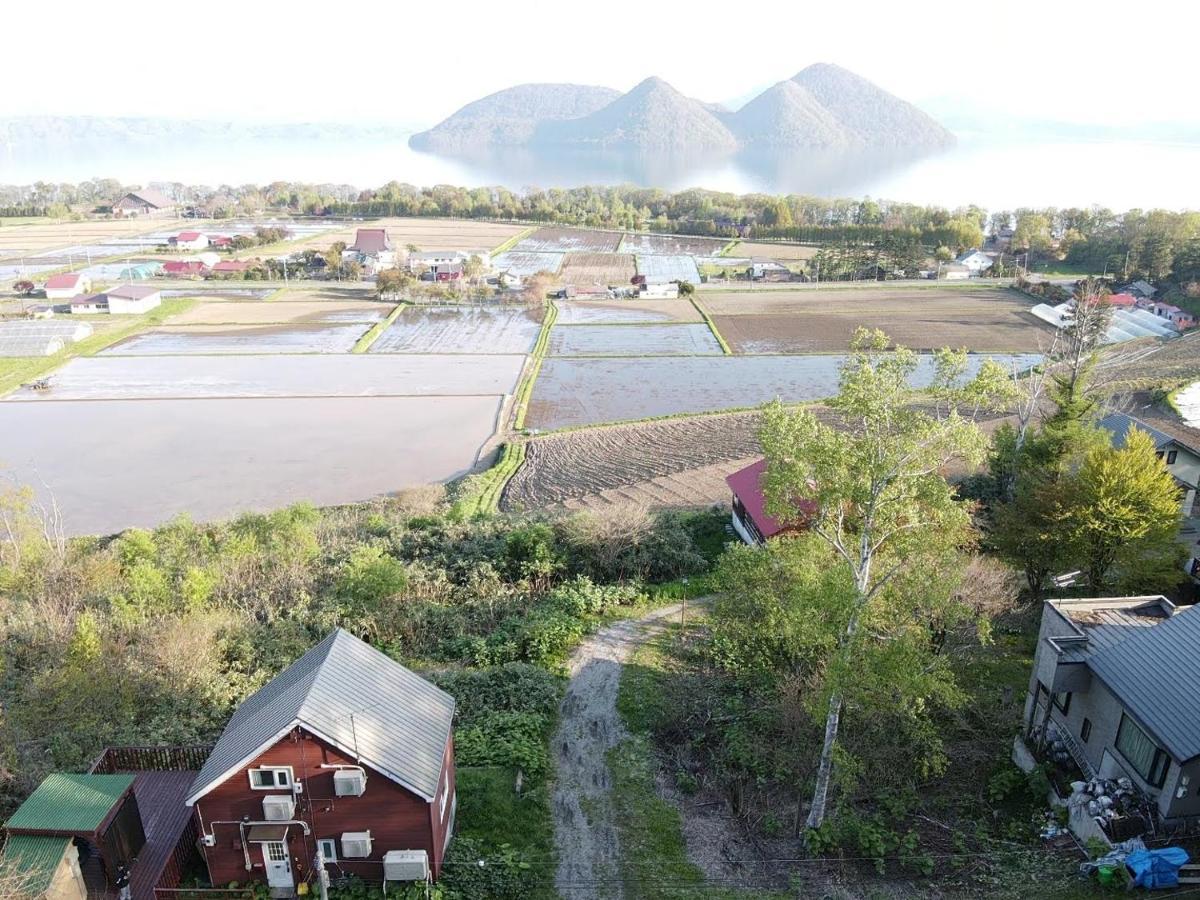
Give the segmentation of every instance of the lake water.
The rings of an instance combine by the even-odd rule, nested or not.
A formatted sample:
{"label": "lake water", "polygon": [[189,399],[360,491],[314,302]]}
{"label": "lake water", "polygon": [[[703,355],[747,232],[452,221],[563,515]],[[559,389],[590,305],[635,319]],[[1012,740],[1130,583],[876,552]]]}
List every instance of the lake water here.
{"label": "lake water", "polygon": [[31,183],[37,180],[73,182],[95,177],[114,177],[128,182],[167,181],[212,185],[291,180],[377,186],[395,180],[421,186],[447,184],[471,186],[500,185],[514,189],[626,183],[676,190],[693,187],[736,192],[803,193],[822,196],[872,197],[953,206],[974,203],[994,209],[1024,206],[1083,206],[1098,204],[1119,210],[1135,207],[1200,208],[1200,145],[1122,141],[1031,142],[965,138],[951,151],[926,157],[812,153],[779,157],[655,158],[577,153],[548,156],[522,150],[491,153],[473,158],[453,158],[411,151],[403,138],[382,141],[303,138],[287,142],[259,140],[220,144],[134,141],[100,147],[68,144],[49,147],[0,147],[0,183]]}

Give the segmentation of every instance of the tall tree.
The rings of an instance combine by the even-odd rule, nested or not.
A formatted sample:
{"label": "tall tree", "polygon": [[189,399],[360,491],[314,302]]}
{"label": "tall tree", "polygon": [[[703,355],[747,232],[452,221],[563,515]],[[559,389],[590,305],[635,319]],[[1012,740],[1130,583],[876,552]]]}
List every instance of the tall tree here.
{"label": "tall tree", "polygon": [[845,430],[824,424],[808,410],[789,412],[778,404],[767,409],[760,437],[768,465],[764,483],[769,512],[785,522],[805,521],[815,535],[828,544],[851,585],[851,596],[829,663],[824,710],[824,737],[806,826],[817,829],[825,820],[844,703],[849,694],[871,688],[858,678],[870,678],[870,670],[860,668],[875,631],[863,627],[922,615],[945,600],[922,583],[921,572],[945,570],[972,537],[969,510],[958,499],[939,471],[954,458],[981,459],[985,441],[976,425],[953,410],[940,419],[915,406],[918,396],[911,383],[919,358],[906,348],[887,353],[888,338],[881,332],[860,329],[841,372],[839,393],[830,405],[844,420]]}

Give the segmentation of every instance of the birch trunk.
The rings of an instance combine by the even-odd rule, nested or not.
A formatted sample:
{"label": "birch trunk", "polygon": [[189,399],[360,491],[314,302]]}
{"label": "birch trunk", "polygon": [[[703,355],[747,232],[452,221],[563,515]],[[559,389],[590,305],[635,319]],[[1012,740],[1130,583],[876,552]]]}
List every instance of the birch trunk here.
{"label": "birch trunk", "polygon": [[842,694],[836,693],[830,696],[823,746],[819,764],[812,802],[806,822],[806,829],[819,828],[825,819],[827,807],[828,794],[833,765],[833,749],[837,738],[842,704]]}

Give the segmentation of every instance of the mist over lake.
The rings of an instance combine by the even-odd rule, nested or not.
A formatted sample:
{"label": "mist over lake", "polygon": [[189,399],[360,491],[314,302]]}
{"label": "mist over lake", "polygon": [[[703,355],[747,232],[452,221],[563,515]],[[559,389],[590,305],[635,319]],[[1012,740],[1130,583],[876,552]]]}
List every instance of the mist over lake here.
{"label": "mist over lake", "polygon": [[954,206],[974,203],[993,209],[1027,206],[1104,206],[1117,210],[1132,208],[1200,208],[1200,145],[1188,143],[1065,140],[1046,142],[966,138],[950,150],[924,155],[871,152],[812,152],[774,156],[743,153],[714,157],[649,156],[619,153],[550,152],[516,147],[459,157],[414,151],[403,134],[375,140],[358,135],[344,139],[327,135],[281,139],[63,142],[0,146],[0,183],[21,184],[42,181],[75,182],[96,177],[114,177],[127,182],[173,181],[209,185],[300,181],[374,187],[393,180],[424,186],[446,184],[469,186],[501,185],[514,190],[627,183],[673,190],[695,187],[738,193],[800,193],[828,197],[871,197]]}

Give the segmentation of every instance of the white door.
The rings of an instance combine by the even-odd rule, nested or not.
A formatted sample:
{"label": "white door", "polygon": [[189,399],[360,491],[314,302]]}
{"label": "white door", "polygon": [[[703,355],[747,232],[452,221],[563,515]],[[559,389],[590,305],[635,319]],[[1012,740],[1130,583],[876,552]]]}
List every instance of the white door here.
{"label": "white door", "polygon": [[281,841],[263,842],[263,854],[267,877],[267,882],[270,887],[283,887],[290,888],[294,887],[294,883],[291,866],[286,844]]}

